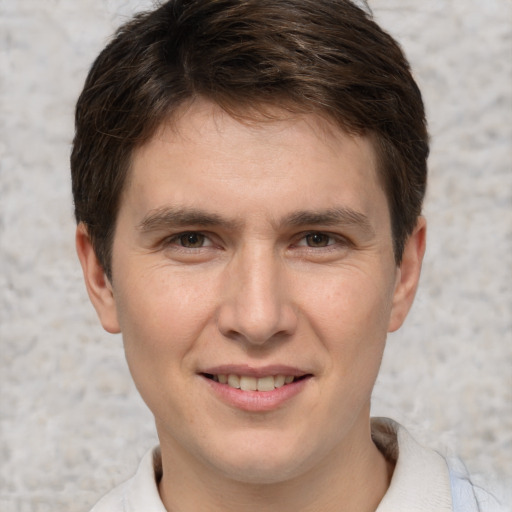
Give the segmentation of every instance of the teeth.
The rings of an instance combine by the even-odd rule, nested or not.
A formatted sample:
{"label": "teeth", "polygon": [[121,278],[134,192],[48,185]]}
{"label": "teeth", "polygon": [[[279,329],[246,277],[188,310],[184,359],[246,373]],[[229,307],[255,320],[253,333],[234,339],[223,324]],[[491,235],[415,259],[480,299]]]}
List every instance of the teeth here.
{"label": "teeth", "polygon": [[244,391],[256,391],[257,389],[257,379],[254,377],[241,376],[240,379],[240,388]]}
{"label": "teeth", "polygon": [[274,384],[275,388],[277,388],[282,387],[285,383],[286,377],[283,375],[279,375],[274,377]]}
{"label": "teeth", "polygon": [[287,376],[283,375],[269,376],[258,378],[250,376],[240,376],[232,374],[227,375],[223,374],[213,375],[213,380],[222,384],[226,384],[231,387],[236,389],[240,389],[244,391],[271,391],[284,385],[292,383],[296,377],[292,376]]}
{"label": "teeth", "polygon": [[236,375],[229,375],[228,378],[227,383],[230,387],[237,388],[237,389],[240,388],[240,378]]}
{"label": "teeth", "polygon": [[271,391],[276,388],[275,387],[274,381],[274,377],[271,376],[260,378],[257,381],[257,390],[260,391]]}

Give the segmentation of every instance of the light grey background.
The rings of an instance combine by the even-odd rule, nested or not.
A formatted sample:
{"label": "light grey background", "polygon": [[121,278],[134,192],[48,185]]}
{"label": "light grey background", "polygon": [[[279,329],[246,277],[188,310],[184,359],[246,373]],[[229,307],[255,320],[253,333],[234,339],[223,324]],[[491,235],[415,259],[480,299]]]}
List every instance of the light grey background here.
{"label": "light grey background", "polygon": [[[73,106],[89,66],[114,29],[132,13],[148,6],[151,2],[131,0],[0,0],[0,427],[0,511],[85,511],[105,492],[132,473],[144,451],[156,441],[151,417],[134,390],[124,360],[121,339],[103,333],[88,302],[75,255],[68,158],[73,130]],[[401,332],[391,337],[374,396],[374,414],[394,417],[409,427],[419,440],[444,452],[460,454],[477,481],[512,503],[512,2],[508,0],[375,0],[371,3],[377,20],[401,41],[425,95],[432,137],[429,190],[425,210],[429,223],[429,243],[421,286],[413,312]]]}

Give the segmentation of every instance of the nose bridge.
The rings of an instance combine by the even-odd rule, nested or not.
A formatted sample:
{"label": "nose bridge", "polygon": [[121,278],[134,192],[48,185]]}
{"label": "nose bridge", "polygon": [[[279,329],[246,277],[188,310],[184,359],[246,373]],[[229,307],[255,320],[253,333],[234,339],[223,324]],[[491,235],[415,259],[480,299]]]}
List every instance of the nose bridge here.
{"label": "nose bridge", "polygon": [[295,328],[296,316],[288,296],[286,282],[286,268],[271,244],[264,241],[258,241],[247,245],[242,248],[230,264],[229,274],[228,293],[223,302],[219,316],[219,327],[224,334],[231,337],[235,336],[244,338],[247,342],[261,344],[277,336],[281,336],[292,333]]}

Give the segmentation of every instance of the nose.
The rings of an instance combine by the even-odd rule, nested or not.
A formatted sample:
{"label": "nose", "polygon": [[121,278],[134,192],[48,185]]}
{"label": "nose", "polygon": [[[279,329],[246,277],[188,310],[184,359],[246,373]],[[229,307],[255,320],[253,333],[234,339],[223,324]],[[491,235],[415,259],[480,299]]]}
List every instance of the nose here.
{"label": "nose", "polygon": [[237,339],[253,345],[262,345],[271,340],[282,339],[290,336],[295,332],[298,320],[296,310],[291,299],[284,263],[275,255],[272,249],[263,247],[257,248],[252,247],[245,250],[234,259],[226,269],[226,278],[223,284],[224,291],[217,318],[219,331],[225,336],[232,339]]}

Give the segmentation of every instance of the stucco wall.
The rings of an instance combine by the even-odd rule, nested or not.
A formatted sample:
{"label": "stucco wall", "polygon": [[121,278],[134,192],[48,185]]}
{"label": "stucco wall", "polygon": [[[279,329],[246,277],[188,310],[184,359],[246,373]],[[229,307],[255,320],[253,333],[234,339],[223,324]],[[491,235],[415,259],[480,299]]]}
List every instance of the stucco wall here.
{"label": "stucco wall", "polygon": [[[0,495],[0,510],[6,512],[63,510],[71,512],[85,511],[108,489],[131,474],[144,451],[155,442],[153,420],[133,388],[124,360],[121,339],[102,332],[87,299],[75,253],[68,159],[73,130],[72,109],[90,63],[112,32],[129,14],[151,3],[133,0],[0,0]],[[414,310],[402,331],[391,337],[374,396],[374,414],[398,418],[424,443],[462,456],[477,482],[482,482],[512,503],[512,447],[512,3],[508,0],[375,0],[371,3],[378,21],[402,42],[425,96],[433,141],[429,192],[425,210],[429,223],[429,241],[422,282]]]}

